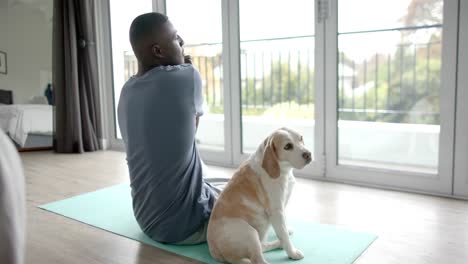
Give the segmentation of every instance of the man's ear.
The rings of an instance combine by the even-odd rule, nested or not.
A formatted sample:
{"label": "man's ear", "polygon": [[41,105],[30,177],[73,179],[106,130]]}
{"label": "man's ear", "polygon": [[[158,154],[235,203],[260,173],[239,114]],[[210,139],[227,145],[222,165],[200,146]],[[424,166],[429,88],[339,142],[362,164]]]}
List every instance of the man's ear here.
{"label": "man's ear", "polygon": [[163,58],[164,56],[161,48],[158,44],[154,44],[152,47],[152,52],[153,56],[157,57],[158,58]]}

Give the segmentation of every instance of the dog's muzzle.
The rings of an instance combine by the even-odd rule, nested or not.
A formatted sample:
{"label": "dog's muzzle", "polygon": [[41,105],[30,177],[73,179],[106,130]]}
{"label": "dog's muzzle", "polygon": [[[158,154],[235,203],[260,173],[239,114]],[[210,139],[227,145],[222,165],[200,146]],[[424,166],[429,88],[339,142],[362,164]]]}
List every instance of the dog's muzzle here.
{"label": "dog's muzzle", "polygon": [[306,161],[307,164],[311,162],[312,160],[311,156],[311,152],[310,151],[307,151],[303,152],[302,156]]}

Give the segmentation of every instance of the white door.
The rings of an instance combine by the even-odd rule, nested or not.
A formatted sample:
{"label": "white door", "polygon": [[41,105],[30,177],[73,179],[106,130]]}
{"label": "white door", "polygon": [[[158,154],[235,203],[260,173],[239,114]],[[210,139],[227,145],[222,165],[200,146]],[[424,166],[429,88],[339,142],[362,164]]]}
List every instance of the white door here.
{"label": "white door", "polygon": [[326,131],[327,177],[331,179],[444,194],[452,194],[452,171],[454,120],[457,17],[457,1],[416,1],[412,0],[384,1],[360,0],[350,1],[330,0],[329,6],[330,13],[326,23],[327,58],[326,79]]}

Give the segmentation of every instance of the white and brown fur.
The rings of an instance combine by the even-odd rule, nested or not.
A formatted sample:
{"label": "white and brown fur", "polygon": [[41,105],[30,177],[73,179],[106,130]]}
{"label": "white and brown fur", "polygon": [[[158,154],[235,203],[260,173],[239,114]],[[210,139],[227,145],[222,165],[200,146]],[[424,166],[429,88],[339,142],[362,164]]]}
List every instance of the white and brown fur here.
{"label": "white and brown fur", "polygon": [[[239,167],[219,197],[213,209],[207,230],[207,239],[211,255],[217,260],[222,262],[246,264],[263,264],[267,263],[263,257],[263,252],[283,247],[290,259],[302,259],[303,255],[290,241],[285,219],[285,209],[295,182],[294,176],[292,172],[293,168],[301,169],[312,161],[311,153],[305,148],[301,135],[289,128],[282,128],[274,132],[262,143],[251,157]],[[279,240],[266,242],[266,234],[271,224]]]}

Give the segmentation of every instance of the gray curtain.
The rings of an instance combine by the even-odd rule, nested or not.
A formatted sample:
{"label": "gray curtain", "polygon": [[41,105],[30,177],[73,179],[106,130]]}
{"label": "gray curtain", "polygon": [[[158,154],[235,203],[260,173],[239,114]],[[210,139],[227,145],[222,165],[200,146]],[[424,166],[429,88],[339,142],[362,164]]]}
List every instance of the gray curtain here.
{"label": "gray curtain", "polygon": [[99,149],[98,139],[101,138],[101,125],[99,113],[99,91],[98,86],[96,46],[94,42],[95,36],[94,9],[93,0],[54,0],[53,39],[53,86],[55,106],[55,124],[54,147],[55,151],[63,153],[81,153],[85,151],[94,151]]}

